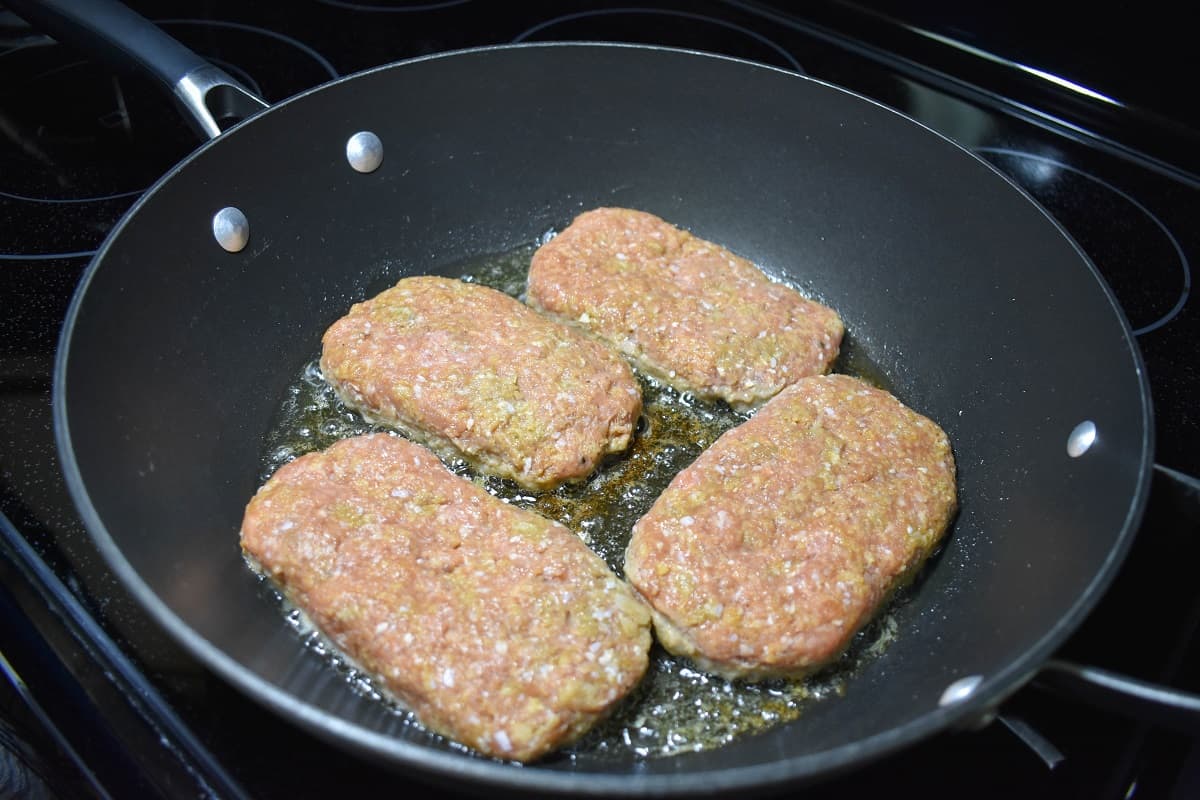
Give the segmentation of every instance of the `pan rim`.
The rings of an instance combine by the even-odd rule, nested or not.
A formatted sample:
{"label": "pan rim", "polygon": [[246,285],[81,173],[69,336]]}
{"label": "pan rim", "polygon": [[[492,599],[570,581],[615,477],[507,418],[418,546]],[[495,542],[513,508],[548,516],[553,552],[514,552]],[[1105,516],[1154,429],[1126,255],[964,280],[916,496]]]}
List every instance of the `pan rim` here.
{"label": "pan rim", "polygon": [[52,390],[54,436],[68,491],[91,538],[113,572],[150,616],[194,656],[246,695],[325,741],[353,749],[395,769],[405,767],[446,779],[534,791],[567,791],[589,795],[626,795],[708,794],[829,778],[852,765],[876,760],[945,730],[985,715],[1031,678],[1052,653],[1083,620],[1113,580],[1130,547],[1147,502],[1153,467],[1154,435],[1153,406],[1142,357],[1128,321],[1109,286],[1082,248],[1031,195],[990,163],[935,130],[879,102],[826,81],[751,61],[684,48],[605,42],[525,42],[441,52],[371,68],[320,84],[264,110],[267,115],[343,82],[421,62],[513,50],[635,49],[724,61],[804,80],[856,98],[923,129],[987,168],[1032,203],[1068,242],[1101,290],[1117,320],[1138,382],[1142,431],[1137,483],[1114,547],[1070,608],[1017,658],[990,676],[963,702],[929,710],[908,723],[845,745],[762,763],[667,774],[570,771],[519,765],[439,750],[379,733],[330,713],[258,676],[193,629],[161,599],[130,563],[94,507],[74,453],[67,411],[67,371],[74,328],[92,280],[126,227],[164,186],[208,149],[257,118],[244,120],[216,139],[201,144],[153,184],[118,221],[94,255],[73,294],[57,343]]}

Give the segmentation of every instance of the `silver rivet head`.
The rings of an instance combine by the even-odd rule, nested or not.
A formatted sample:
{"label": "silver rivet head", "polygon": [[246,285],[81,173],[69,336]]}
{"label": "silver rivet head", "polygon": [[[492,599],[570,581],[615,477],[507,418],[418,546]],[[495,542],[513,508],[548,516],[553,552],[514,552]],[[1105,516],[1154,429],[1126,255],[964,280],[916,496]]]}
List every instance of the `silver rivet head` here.
{"label": "silver rivet head", "polygon": [[963,701],[973,694],[983,680],[982,675],[972,675],[957,680],[948,685],[939,699],[939,706],[946,706]]}
{"label": "silver rivet head", "polygon": [[1073,458],[1077,458],[1087,452],[1095,442],[1098,434],[1096,426],[1091,420],[1085,420],[1077,425],[1071,432],[1067,440],[1067,454]]}
{"label": "silver rivet head", "polygon": [[383,157],[383,150],[382,143],[378,136],[368,131],[361,131],[351,136],[346,145],[346,157],[351,167],[361,173],[368,173],[377,169],[381,164]]}
{"label": "silver rivet head", "polygon": [[248,221],[242,211],[234,207],[225,207],[215,214],[212,221],[213,235],[222,248],[229,252],[233,253],[241,251],[248,244],[249,232]]}

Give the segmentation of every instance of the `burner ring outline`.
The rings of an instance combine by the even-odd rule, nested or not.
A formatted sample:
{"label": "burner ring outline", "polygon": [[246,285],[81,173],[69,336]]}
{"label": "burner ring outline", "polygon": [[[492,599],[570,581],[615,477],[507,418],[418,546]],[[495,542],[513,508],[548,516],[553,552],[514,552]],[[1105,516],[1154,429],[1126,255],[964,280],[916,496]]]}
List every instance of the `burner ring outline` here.
{"label": "burner ring outline", "polygon": [[332,7],[354,11],[372,13],[405,13],[442,10],[471,2],[471,0],[447,0],[411,6],[376,6],[358,3],[346,2],[342,0],[316,0],[320,4]]}
{"label": "burner ring outline", "polygon": [[161,25],[172,24],[194,25],[203,26],[208,25],[264,35],[295,47],[306,54],[315,61],[329,74],[331,79],[339,78],[340,74],[330,61],[313,48],[301,41],[285,34],[258,26],[243,23],[220,20],[209,20],[189,18],[154,19],[155,24]]}
{"label": "burner ring outline", "polygon": [[92,250],[57,253],[27,254],[18,254],[0,253],[0,261],[45,261],[65,259],[81,258],[85,257],[90,258],[96,254],[97,249]]}
{"label": "burner ring outline", "polygon": [[748,36],[773,50],[790,65],[798,74],[805,75],[805,70],[796,58],[780,45],[755,31],[725,20],[696,13],[666,9],[624,7],[622,8],[598,9],[582,11],[564,15],[539,23],[514,37],[511,42],[516,43],[522,42],[532,35],[554,25],[579,19],[620,14],[660,15],[712,23]]}
{"label": "burner ring outline", "polygon": [[1158,329],[1170,322],[1180,313],[1190,297],[1191,285],[1191,272],[1190,263],[1181,245],[1175,236],[1160,218],[1133,196],[1112,184],[1090,173],[1052,158],[1016,149],[995,147],[979,147],[971,149],[976,153],[987,153],[1027,159],[1050,165],[1067,171],[1092,181],[1119,196],[1139,210],[1156,225],[1174,249],[1178,258],[1182,274],[1183,284],[1179,297],[1173,306],[1158,319],[1131,331],[1136,337]]}
{"label": "burner ring outline", "polygon": [[103,196],[79,198],[41,198],[0,190],[0,197],[25,202],[51,204],[76,204],[100,202],[138,196],[146,190],[142,188]]}

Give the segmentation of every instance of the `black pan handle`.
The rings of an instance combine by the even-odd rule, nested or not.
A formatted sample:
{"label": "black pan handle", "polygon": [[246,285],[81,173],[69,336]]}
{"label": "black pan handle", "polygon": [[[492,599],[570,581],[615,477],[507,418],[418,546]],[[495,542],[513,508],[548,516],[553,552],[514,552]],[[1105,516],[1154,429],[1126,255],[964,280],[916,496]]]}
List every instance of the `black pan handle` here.
{"label": "black pan handle", "polygon": [[1045,664],[1033,681],[1034,685],[1071,695],[1096,707],[1193,735],[1200,734],[1200,696],[1132,678],[1105,670],[1058,660],[1051,660]]}
{"label": "black pan handle", "polygon": [[[1033,680],[1034,685],[1067,694],[1107,710],[1195,735],[1200,733],[1200,695],[1137,679],[1093,666],[1082,665],[1062,660],[1049,660]],[[1159,464],[1155,464],[1154,501],[1163,505],[1175,519],[1188,520],[1192,525],[1200,524],[1200,482],[1197,478]],[[1181,631],[1182,641],[1190,641],[1200,623],[1200,604],[1194,606],[1188,617],[1188,629]],[[1177,653],[1170,658],[1166,674],[1177,673],[1181,654]]]}
{"label": "black pan handle", "polygon": [[1153,466],[1158,474],[1167,480],[1170,487],[1169,497],[1173,510],[1195,523],[1200,524],[1200,478],[1195,477],[1157,463]]}
{"label": "black pan handle", "polygon": [[5,6],[34,26],[60,42],[77,48],[120,69],[151,75],[172,92],[199,134],[214,139],[233,121],[244,119],[266,108],[267,104],[222,70],[214,66],[157,28],[154,24],[114,0],[6,0]]}

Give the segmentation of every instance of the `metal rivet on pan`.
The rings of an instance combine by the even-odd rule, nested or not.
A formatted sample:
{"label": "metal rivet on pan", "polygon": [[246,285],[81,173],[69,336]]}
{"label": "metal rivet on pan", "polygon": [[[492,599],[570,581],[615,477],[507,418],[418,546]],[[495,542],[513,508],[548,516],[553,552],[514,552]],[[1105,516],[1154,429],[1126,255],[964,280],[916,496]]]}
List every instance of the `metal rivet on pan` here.
{"label": "metal rivet on pan", "polygon": [[983,680],[983,675],[972,675],[957,680],[948,685],[939,699],[939,706],[945,706],[965,700],[976,690]]}
{"label": "metal rivet on pan", "polygon": [[212,221],[213,235],[222,248],[231,253],[239,252],[246,246],[249,236],[248,220],[241,210],[234,207],[225,207],[215,214]]}
{"label": "metal rivet on pan", "polygon": [[383,156],[382,142],[377,135],[368,131],[361,131],[351,136],[346,145],[346,157],[352,168],[361,173],[368,173],[374,171],[380,166]]}
{"label": "metal rivet on pan", "polygon": [[1075,459],[1087,452],[1095,442],[1097,438],[1097,427],[1091,420],[1085,420],[1077,425],[1068,436],[1067,445],[1067,454]]}

